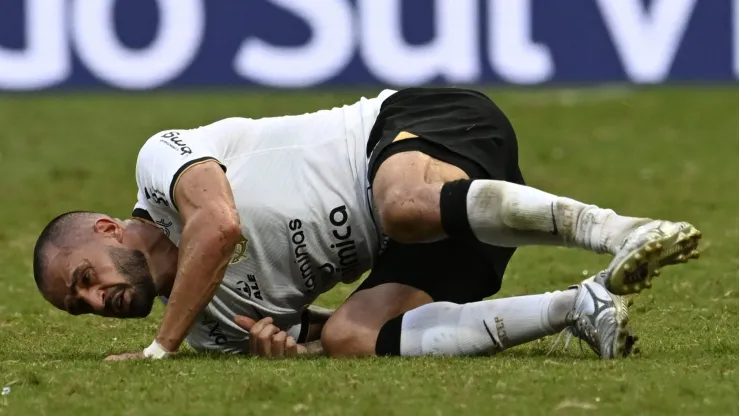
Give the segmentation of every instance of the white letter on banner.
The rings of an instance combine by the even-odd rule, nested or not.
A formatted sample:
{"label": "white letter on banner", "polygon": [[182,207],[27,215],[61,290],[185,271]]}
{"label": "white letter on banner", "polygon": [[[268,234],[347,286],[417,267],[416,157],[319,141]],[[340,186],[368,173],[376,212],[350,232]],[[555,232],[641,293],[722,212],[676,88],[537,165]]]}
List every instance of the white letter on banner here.
{"label": "white letter on banner", "polygon": [[[75,0],[73,14],[74,18],[72,26],[77,51],[82,60],[96,76],[116,87],[132,89],[148,89],[162,85],[181,74],[195,58],[203,39],[205,27],[205,17],[202,0],[156,0],[159,8],[160,22],[156,37],[149,46],[141,50],[132,50],[121,44],[115,32],[113,13],[116,0]],[[130,21],[126,24],[136,25],[136,21]]]}
{"label": "white letter on banner", "polygon": [[657,83],[666,79],[696,4],[697,0],[653,0],[650,11],[644,11],[641,0],[597,0],[598,5],[608,30],[627,75],[631,81],[642,83]]}
{"label": "white letter on banner", "polygon": [[451,82],[470,83],[477,81],[480,75],[478,24],[477,20],[478,10],[477,0],[435,0],[435,38],[427,44],[417,46],[407,44],[403,38],[402,29],[406,21],[414,21],[413,15],[403,21],[401,10],[401,0],[359,0],[358,5],[361,32],[361,56],[372,73],[384,82],[400,86],[409,86],[422,84],[440,76]]}
{"label": "white letter on banner", "polygon": [[547,81],[554,75],[554,64],[549,49],[544,45],[534,43],[531,39],[532,9],[531,0],[489,0],[488,6],[489,16],[488,20],[489,32],[489,40],[488,44],[490,64],[495,71],[503,80],[516,84],[535,84]]}
{"label": "white letter on banner", "polygon": [[0,48],[0,88],[15,90],[29,90],[38,89],[54,85],[64,81],[71,73],[71,64],[68,41],[65,28],[65,0],[26,0],[25,7],[25,34],[27,41],[27,46],[24,50],[18,51]]}
{"label": "white letter on banner", "polygon": [[239,75],[263,84],[278,87],[306,87],[321,83],[339,74],[350,63],[354,51],[355,39],[353,28],[353,15],[351,6],[344,0],[269,0],[270,2],[290,11],[310,26],[313,35],[306,45],[295,47],[283,47],[271,45],[258,38],[251,38],[244,41],[235,58],[235,70]]}

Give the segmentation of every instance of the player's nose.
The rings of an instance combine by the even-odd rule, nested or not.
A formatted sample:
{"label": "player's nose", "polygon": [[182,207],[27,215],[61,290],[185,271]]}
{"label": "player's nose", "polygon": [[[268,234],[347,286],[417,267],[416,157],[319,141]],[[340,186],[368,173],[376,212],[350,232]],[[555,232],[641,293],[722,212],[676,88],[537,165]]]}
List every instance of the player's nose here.
{"label": "player's nose", "polygon": [[105,303],[107,296],[107,292],[99,287],[88,287],[90,288],[79,289],[78,294],[91,308],[95,312],[103,311],[105,308]]}

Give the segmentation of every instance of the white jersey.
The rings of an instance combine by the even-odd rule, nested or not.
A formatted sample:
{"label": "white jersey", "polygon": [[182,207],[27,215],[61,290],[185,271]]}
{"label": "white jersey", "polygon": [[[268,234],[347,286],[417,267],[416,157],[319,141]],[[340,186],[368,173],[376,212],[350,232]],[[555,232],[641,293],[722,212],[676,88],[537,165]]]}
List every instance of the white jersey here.
{"label": "white jersey", "polygon": [[139,189],[133,217],[148,219],[158,225],[175,245],[179,245],[183,225],[173,195],[176,181],[186,169],[204,161],[215,160],[222,165],[231,186],[240,218],[243,240],[237,247],[215,296],[196,322],[187,339],[196,350],[215,349],[232,352],[246,352],[248,333],[233,323],[234,315],[245,315],[257,319],[267,316],[273,317],[276,325],[297,337],[304,309],[320,295],[341,282],[354,282],[369,269],[379,249],[379,231],[375,225],[368,195],[366,144],[383,100],[396,91],[385,90],[377,98],[361,100],[352,105],[300,115],[258,119],[228,118],[197,129],[163,131],[150,138],[141,149],[137,160],[136,177]]}

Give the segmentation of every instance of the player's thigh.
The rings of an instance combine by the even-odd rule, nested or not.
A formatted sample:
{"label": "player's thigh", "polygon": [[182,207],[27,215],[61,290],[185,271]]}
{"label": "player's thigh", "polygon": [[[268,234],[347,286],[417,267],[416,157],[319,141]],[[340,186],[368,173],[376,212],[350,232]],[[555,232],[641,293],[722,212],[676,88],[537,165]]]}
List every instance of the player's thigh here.
{"label": "player's thigh", "polygon": [[443,237],[439,207],[440,191],[444,183],[460,179],[493,179],[524,183],[519,170],[517,141],[512,127],[505,115],[489,98],[475,91],[445,88],[439,89],[422,89],[402,90],[385,101],[371,134],[368,146],[371,151],[368,167],[368,175],[372,188],[374,204],[380,215],[381,223],[386,234],[399,241],[410,242],[434,241]]}
{"label": "player's thigh", "polygon": [[408,311],[432,301],[431,297],[423,291],[413,287],[397,283],[386,283],[356,292],[335,311],[324,327],[322,334],[322,344],[326,352],[332,357],[348,357],[369,356],[374,354],[377,337],[383,325],[390,320]]}

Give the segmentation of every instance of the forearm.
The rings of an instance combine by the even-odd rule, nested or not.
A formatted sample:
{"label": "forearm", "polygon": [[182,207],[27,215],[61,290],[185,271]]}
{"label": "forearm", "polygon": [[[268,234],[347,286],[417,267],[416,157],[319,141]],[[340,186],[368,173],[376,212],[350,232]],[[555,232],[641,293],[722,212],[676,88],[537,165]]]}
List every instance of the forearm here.
{"label": "forearm", "polygon": [[222,281],[232,253],[236,244],[236,239],[230,232],[226,232],[211,220],[204,216],[204,218],[195,218],[184,226],[181,239],[177,275],[157,338],[157,342],[168,351],[176,351],[192,326],[197,315],[208,305]]}

